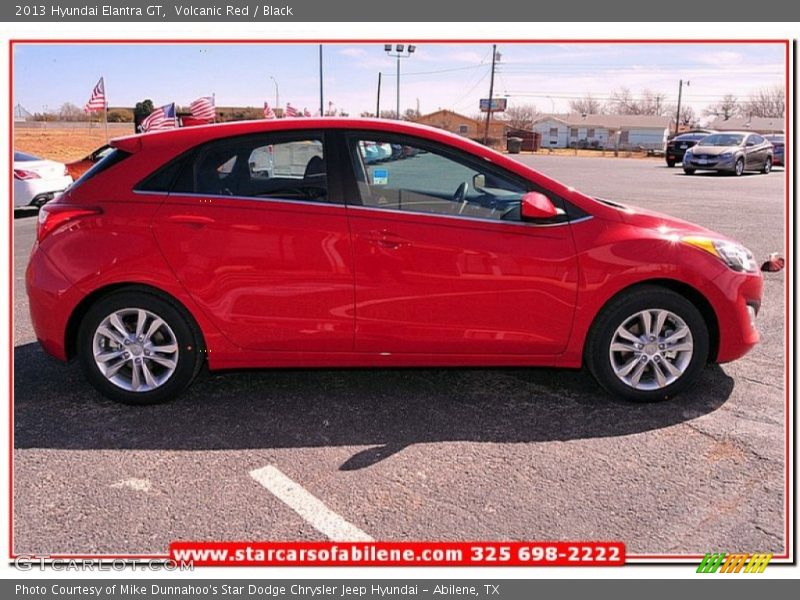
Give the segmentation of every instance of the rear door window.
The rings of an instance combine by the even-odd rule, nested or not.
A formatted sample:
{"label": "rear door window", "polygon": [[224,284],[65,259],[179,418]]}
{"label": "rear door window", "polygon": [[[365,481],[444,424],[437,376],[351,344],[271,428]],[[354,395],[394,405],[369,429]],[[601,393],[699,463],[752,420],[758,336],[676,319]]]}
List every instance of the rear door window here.
{"label": "rear door window", "polygon": [[296,134],[264,135],[214,142],[199,150],[193,162],[186,167],[188,171],[181,174],[172,191],[179,193],[192,193],[215,196],[230,196],[252,198],[271,198],[295,200],[326,201],[328,196],[327,176],[324,146],[322,135]]}

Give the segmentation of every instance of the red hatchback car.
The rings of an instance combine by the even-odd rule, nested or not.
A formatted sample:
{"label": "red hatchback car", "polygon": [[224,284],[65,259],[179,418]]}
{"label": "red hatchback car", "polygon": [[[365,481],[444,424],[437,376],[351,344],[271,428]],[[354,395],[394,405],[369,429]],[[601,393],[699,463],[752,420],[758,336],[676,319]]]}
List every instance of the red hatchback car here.
{"label": "red hatchback car", "polygon": [[[665,399],[690,386],[708,362],[728,362],[743,356],[759,339],[755,324],[762,292],[762,277],[750,252],[735,242],[691,223],[584,195],[494,151],[441,130],[396,121],[328,118],[247,122],[182,129],[113,140],[114,150],[40,214],[36,241],[27,271],[27,286],[35,334],[47,352],[64,361],[77,356],[90,382],[109,399],[138,404],[171,399],[187,387],[205,363],[211,369],[274,367],[523,366],[586,367],[611,395],[641,401]],[[413,150],[378,163],[366,161],[367,147],[396,145]]]}

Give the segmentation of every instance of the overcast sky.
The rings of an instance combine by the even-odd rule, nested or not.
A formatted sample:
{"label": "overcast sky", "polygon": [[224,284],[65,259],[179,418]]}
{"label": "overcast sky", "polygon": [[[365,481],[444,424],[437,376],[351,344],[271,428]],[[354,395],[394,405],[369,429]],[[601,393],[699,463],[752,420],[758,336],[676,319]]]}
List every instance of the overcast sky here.
{"label": "overcast sky", "polygon": [[[308,107],[313,113],[319,106],[319,46],[314,44],[260,44],[16,44],[14,55],[14,104],[20,103],[31,112],[55,109],[67,101],[83,107],[98,78],[104,75],[110,106],[132,106],[142,98],[151,98],[157,106],[174,101],[185,106],[198,96],[215,94],[219,106],[261,106],[265,100],[275,104],[275,79],[278,83],[281,107],[288,101],[298,108]],[[604,101],[617,86],[629,87],[636,97],[644,87],[667,94],[667,102],[676,102],[679,78],[692,83],[684,89],[683,100],[699,111],[728,92],[745,99],[761,87],[785,84],[785,50],[782,44],[521,44],[501,43],[494,95],[508,96],[510,105],[533,103],[541,112],[566,112],[569,100],[589,93]],[[423,113],[446,107],[470,115],[477,112],[479,98],[488,96],[491,55],[491,44],[422,44],[401,66],[401,109],[419,107]],[[324,98],[352,115],[375,110],[378,71],[383,73],[382,110],[395,108],[395,60],[386,56],[382,44],[325,44],[324,49]]]}

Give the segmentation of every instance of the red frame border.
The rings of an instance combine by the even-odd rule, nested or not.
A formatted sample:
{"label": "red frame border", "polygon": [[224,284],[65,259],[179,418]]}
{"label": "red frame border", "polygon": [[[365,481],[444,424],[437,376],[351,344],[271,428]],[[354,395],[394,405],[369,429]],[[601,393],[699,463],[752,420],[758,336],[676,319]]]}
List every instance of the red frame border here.
{"label": "red frame border", "polygon": [[[33,38],[29,39],[8,39],[9,59],[9,122],[8,126],[9,144],[13,147],[13,132],[14,45],[32,44],[276,44],[382,44],[387,40],[350,38],[336,39],[216,39],[189,38],[183,39],[99,38],[95,39],[59,38],[46,39]],[[790,111],[794,105],[789,101],[790,83],[790,56],[791,40],[785,39],[677,39],[591,39],[587,40],[563,38],[541,39],[442,39],[420,38],[410,39],[403,37],[404,42],[417,44],[492,43],[539,45],[564,43],[585,44],[783,44],[785,51],[785,86],[786,94],[785,135],[789,137]],[[8,540],[10,560],[17,558],[13,549],[14,417],[14,320],[13,316],[14,298],[14,222],[12,201],[9,221],[8,266],[11,279],[9,287],[9,524]],[[784,407],[786,423],[785,432],[784,493],[785,517],[784,539],[785,551],[773,559],[790,559],[790,462],[790,394],[789,387],[793,350],[790,344],[790,270],[794,265],[790,265],[784,270],[785,302],[785,351],[786,355],[784,383],[785,402]],[[790,189],[789,144],[785,144],[784,157],[785,201],[784,252],[788,254],[790,249]],[[167,560],[169,555],[102,555],[60,554],[49,556],[54,559],[85,559],[106,560],[123,559],[146,560]],[[645,561],[686,561],[702,560],[702,555],[644,554],[627,554],[628,560]],[[9,198],[13,198],[13,178],[9,177]],[[9,173],[13,170],[13,151],[8,157]]]}

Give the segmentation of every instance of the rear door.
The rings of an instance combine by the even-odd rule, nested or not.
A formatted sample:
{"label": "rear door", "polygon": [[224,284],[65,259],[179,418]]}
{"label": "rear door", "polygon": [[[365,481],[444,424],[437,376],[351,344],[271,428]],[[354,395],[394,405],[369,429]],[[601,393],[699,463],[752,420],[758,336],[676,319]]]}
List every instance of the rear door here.
{"label": "rear door", "polygon": [[[519,216],[520,199],[530,184],[479,159],[453,153],[451,148],[418,139],[365,132],[346,135],[346,152],[352,159],[356,188],[347,192],[355,261],[356,350],[363,352],[551,356],[563,351],[570,334],[577,293],[577,261],[568,219],[565,214],[550,223],[522,223]],[[370,162],[365,148],[388,141],[405,147],[404,158]]]}
{"label": "rear door", "polygon": [[352,252],[345,208],[337,197],[327,173],[328,154],[324,137],[317,132],[301,131],[241,137],[209,143],[188,156],[154,221],[155,236],[167,260],[186,290],[230,341],[245,349],[277,351],[352,351],[354,333]]}

